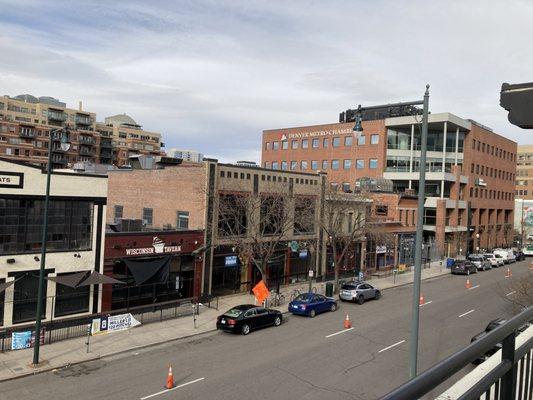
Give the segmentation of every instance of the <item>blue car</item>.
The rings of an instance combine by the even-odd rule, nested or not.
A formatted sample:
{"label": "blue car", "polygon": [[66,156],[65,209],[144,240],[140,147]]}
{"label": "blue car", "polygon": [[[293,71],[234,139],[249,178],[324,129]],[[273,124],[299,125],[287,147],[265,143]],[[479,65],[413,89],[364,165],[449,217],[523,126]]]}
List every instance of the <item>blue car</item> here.
{"label": "blue car", "polygon": [[335,299],[326,297],[322,295],[309,292],[301,294],[289,303],[288,309],[292,314],[303,315],[313,318],[317,314],[323,312],[330,311],[334,312],[337,308],[337,303]]}

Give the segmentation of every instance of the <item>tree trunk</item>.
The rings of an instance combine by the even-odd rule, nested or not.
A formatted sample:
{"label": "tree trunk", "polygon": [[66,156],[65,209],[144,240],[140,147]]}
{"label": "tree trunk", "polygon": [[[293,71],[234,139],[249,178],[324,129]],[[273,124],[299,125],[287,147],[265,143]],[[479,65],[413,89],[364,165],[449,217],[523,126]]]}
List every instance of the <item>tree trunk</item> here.
{"label": "tree trunk", "polygon": [[334,293],[338,292],[339,272],[339,263],[337,257],[337,250],[335,244],[333,244],[333,252],[334,272]]}

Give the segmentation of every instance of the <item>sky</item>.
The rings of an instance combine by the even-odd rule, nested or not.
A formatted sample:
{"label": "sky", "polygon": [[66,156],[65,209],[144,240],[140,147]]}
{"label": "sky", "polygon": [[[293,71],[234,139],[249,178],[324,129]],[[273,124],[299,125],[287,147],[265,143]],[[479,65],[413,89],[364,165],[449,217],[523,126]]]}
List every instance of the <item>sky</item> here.
{"label": "sky", "polygon": [[381,0],[365,1],[222,1],[89,1],[0,0],[0,95],[34,94],[56,97],[75,109],[81,99],[84,109],[97,113],[98,121],[109,115],[127,113],[147,130],[161,132],[167,148],[193,149],[225,162],[244,160],[260,161],[261,130],[338,122],[338,113],[348,108],[422,99],[426,83],[430,84],[430,112],[452,112],[463,118],[471,118],[522,144],[533,143],[532,132],[512,126],[507,119],[507,112],[499,106],[499,94],[502,82],[517,83],[533,81],[531,41],[533,37],[533,1],[454,1]]}

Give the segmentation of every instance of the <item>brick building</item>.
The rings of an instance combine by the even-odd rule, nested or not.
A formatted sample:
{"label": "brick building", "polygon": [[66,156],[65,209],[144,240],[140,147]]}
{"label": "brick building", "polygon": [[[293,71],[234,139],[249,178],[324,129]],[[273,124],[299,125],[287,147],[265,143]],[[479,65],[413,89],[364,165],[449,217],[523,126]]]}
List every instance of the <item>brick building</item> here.
{"label": "brick building", "polygon": [[520,199],[527,200],[533,200],[533,145],[519,145],[518,149],[517,166],[516,179],[515,196]]}
{"label": "brick building", "polygon": [[[512,244],[512,227],[514,204],[514,184],[516,169],[516,143],[495,133],[489,128],[470,120],[466,120],[449,113],[429,114],[429,121],[426,174],[426,199],[424,211],[424,237],[429,247],[438,248],[441,256],[475,251],[477,247],[490,248]],[[409,190],[418,191],[421,124],[421,117],[410,115],[390,117],[365,115],[363,119],[363,133],[357,137],[353,135],[353,121],[321,125],[267,130],[263,131],[262,150],[262,164],[265,168],[295,171],[327,172],[328,180],[347,191],[357,190],[361,177],[385,178],[393,182],[393,190],[400,193]]]}
{"label": "brick building", "polygon": [[96,122],[96,114],[82,109],[81,101],[78,109],[68,108],[65,103],[51,97],[42,96],[38,98],[27,94],[13,97],[6,96],[0,97],[0,156],[14,160],[28,162],[44,167],[48,161],[48,143],[50,130],[68,126],[71,145],[69,151],[63,151],[59,145],[59,140],[55,141],[52,148],[52,162],[54,168],[66,168],[78,162],[89,162],[97,164],[113,164],[119,166],[126,165],[131,154],[161,154],[161,137],[159,133],[145,131],[128,115],[118,115],[106,118],[104,123]]}

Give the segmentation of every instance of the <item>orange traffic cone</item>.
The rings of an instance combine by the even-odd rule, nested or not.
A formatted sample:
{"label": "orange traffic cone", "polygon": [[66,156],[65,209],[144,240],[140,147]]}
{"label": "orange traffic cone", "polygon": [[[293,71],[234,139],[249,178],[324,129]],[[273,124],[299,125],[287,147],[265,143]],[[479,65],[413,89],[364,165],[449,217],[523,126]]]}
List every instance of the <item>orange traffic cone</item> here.
{"label": "orange traffic cone", "polygon": [[533,262],[531,262],[529,266],[529,270],[533,270]]}
{"label": "orange traffic cone", "polygon": [[510,268],[507,268],[506,277],[510,277],[512,276],[512,272],[511,272]]}
{"label": "orange traffic cone", "polygon": [[167,389],[171,389],[175,387],[172,370],[172,367],[169,363],[169,368],[167,377],[167,381],[165,386]]}
{"label": "orange traffic cone", "polygon": [[466,289],[468,289],[472,288],[472,285],[469,279],[467,279],[466,284]]}
{"label": "orange traffic cone", "polygon": [[421,294],[419,300],[419,305],[421,305],[425,304],[425,299],[423,295],[424,294]]}
{"label": "orange traffic cone", "polygon": [[347,314],[346,313],[346,317],[344,321],[344,328],[347,329],[351,328],[352,326],[350,319],[349,320],[349,315]]}

